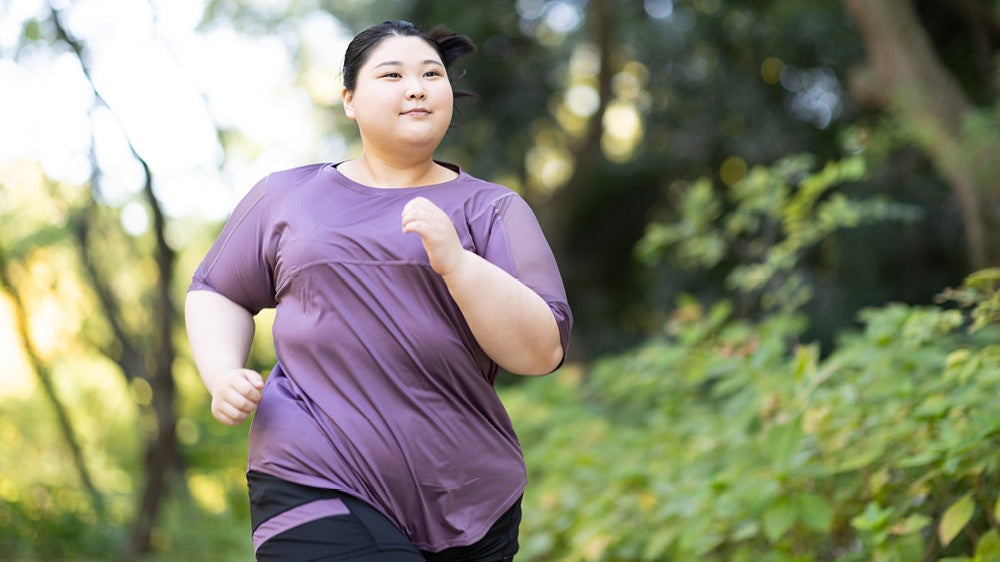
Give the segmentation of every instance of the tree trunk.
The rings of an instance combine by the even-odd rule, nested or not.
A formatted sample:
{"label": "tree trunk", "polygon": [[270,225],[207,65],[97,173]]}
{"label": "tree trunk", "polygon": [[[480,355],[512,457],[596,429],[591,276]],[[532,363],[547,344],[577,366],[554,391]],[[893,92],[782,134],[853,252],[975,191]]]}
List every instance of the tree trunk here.
{"label": "tree trunk", "polygon": [[[107,277],[90,258],[90,222],[98,219],[96,195],[101,175],[95,159],[93,164],[91,198],[88,211],[79,218],[74,229],[88,279],[102,306],[101,312],[107,319],[124,351],[119,357],[112,357],[118,364],[127,381],[138,377],[148,381],[152,390],[152,412],[156,421],[155,437],[148,439],[145,463],[145,480],[126,548],[127,559],[135,559],[152,549],[152,530],[169,487],[171,472],[181,473],[183,463],[176,434],[176,413],[174,409],[176,388],[172,370],[176,352],[172,337],[176,311],[171,297],[176,260],[175,253],[165,240],[166,220],[153,189],[153,177],[147,162],[137,151],[127,131],[123,130],[129,150],[144,171],[143,194],[153,218],[157,280],[151,291],[154,309],[152,325],[136,331],[126,329],[127,323],[122,321],[128,315]],[[83,44],[71,35],[63,25],[58,11],[50,5],[50,14],[60,40],[70,48],[78,60],[94,95],[95,103],[104,106],[114,115],[113,111],[94,84]]]}
{"label": "tree trunk", "polygon": [[570,213],[577,207],[576,202],[590,177],[594,167],[601,157],[601,141],[604,130],[603,120],[606,109],[612,97],[612,81],[613,73],[611,60],[613,25],[611,7],[608,0],[596,0],[591,3],[588,19],[593,30],[593,40],[599,51],[598,87],[599,101],[597,109],[590,118],[584,137],[573,151],[573,172],[566,184],[557,189],[547,201],[542,204],[541,222],[546,234],[547,239],[556,256],[568,256],[568,243],[570,224]]}
{"label": "tree trunk", "polygon": [[868,52],[868,66],[857,71],[851,78],[851,90],[860,103],[887,110],[902,119],[942,175],[950,184],[960,205],[963,215],[968,256],[971,265],[977,268],[1000,264],[1000,200],[1000,191],[997,180],[1000,169],[1000,142],[995,135],[970,129],[967,124],[974,108],[955,78],[943,64],[932,47],[929,37],[909,0],[841,0],[858,26]]}
{"label": "tree trunk", "polygon": [[93,482],[85,460],[83,450],[76,435],[68,410],[59,397],[49,368],[41,358],[32,341],[28,327],[26,306],[20,293],[7,271],[7,258],[0,248],[0,289],[6,289],[11,296],[13,303],[15,324],[23,342],[23,347],[33,370],[38,378],[44,393],[55,413],[60,431],[69,450],[82,485],[90,497],[92,506],[99,520],[104,521],[106,513],[104,498]]}
{"label": "tree trunk", "polygon": [[180,457],[180,452],[176,436],[176,418],[174,410],[175,388],[171,372],[159,371],[151,384],[153,389],[152,398],[157,421],[156,437],[147,444],[145,463],[145,483],[136,514],[132,524],[126,558],[133,560],[152,550],[152,530],[157,518],[163,500],[170,486],[170,475],[177,471]]}
{"label": "tree trunk", "polygon": [[153,224],[156,241],[156,260],[158,275],[154,296],[156,303],[155,326],[156,334],[152,347],[154,366],[149,378],[152,391],[152,404],[157,420],[157,437],[149,443],[146,458],[146,483],[130,539],[129,554],[133,556],[151,551],[151,533],[164,493],[168,489],[169,477],[173,469],[181,469],[181,458],[176,433],[176,413],[174,409],[176,389],[172,368],[176,353],[172,337],[175,309],[171,295],[175,266],[175,253],[166,241],[166,221],[160,205],[152,189],[152,174],[147,164],[129,143],[134,156],[140,162],[146,177],[143,192],[153,216]]}

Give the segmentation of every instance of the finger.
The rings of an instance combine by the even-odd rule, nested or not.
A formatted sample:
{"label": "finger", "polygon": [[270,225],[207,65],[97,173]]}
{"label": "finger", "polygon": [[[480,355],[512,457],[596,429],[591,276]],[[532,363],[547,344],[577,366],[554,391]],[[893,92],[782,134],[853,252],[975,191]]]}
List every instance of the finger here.
{"label": "finger", "polygon": [[218,405],[219,412],[228,418],[233,420],[237,423],[245,419],[257,409],[257,403],[241,397],[231,400],[222,400]]}
{"label": "finger", "polygon": [[225,396],[223,402],[231,406],[240,413],[248,414],[253,412],[256,408],[261,399],[261,395],[258,390],[251,388],[243,392]]}
{"label": "finger", "polygon": [[414,219],[427,219],[431,217],[436,213],[444,214],[439,207],[429,200],[423,197],[416,197],[407,202],[401,213],[404,222]]}
{"label": "finger", "polygon": [[426,198],[421,196],[417,196],[408,201],[404,207],[403,211],[404,213],[410,210],[417,209],[428,206],[436,206]]}
{"label": "finger", "polygon": [[228,381],[228,386],[223,389],[223,397],[235,403],[237,398],[245,398],[254,402],[259,402],[261,398],[261,390],[263,383],[259,375],[253,371],[249,370],[243,370],[239,374]]}
{"label": "finger", "polygon": [[264,385],[264,381],[262,376],[258,372],[250,370],[243,371],[245,380],[248,380],[253,387],[259,390],[263,389]]}
{"label": "finger", "polygon": [[402,229],[404,233],[417,233],[422,235],[426,233],[428,228],[428,224],[421,220],[413,218],[415,219],[404,220]]}
{"label": "finger", "polygon": [[412,200],[411,203],[406,206],[401,214],[401,221],[404,226],[420,219],[424,214],[412,206]]}
{"label": "finger", "polygon": [[240,412],[228,404],[221,403],[214,406],[212,409],[213,416],[219,421],[227,425],[236,425],[245,419]]}
{"label": "finger", "polygon": [[243,422],[246,418],[242,416],[235,418],[227,417],[226,416],[217,418],[219,421],[226,425],[232,426],[236,426]]}
{"label": "finger", "polygon": [[262,399],[262,395],[261,391],[255,388],[251,388],[242,396],[243,400],[239,405],[241,410],[249,412],[256,408]]}
{"label": "finger", "polygon": [[259,374],[252,371],[244,371],[244,380],[242,381],[239,389],[242,396],[246,399],[252,402],[254,406],[259,403],[262,398],[263,381]]}
{"label": "finger", "polygon": [[231,417],[236,416],[242,413],[248,415],[255,410],[257,405],[262,398],[260,391],[250,386],[248,382],[242,379],[232,380],[232,385],[221,390],[217,396],[213,398],[213,408],[218,410],[224,414]]}

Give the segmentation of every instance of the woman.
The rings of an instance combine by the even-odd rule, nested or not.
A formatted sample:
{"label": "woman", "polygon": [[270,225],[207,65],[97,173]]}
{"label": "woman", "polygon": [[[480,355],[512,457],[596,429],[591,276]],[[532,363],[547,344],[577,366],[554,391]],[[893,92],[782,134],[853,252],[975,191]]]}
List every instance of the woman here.
{"label": "woman", "polygon": [[[186,302],[188,333],[196,364],[212,399],[212,414],[221,422],[236,426],[256,411],[250,432],[248,477],[255,550],[258,560],[510,560],[515,552],[526,473],[517,435],[492,385],[501,369],[530,376],[555,371],[565,356],[572,319],[556,263],[529,206],[510,189],[471,177],[457,166],[433,160],[433,154],[451,124],[454,95],[447,71],[452,62],[475,48],[467,38],[439,28],[428,35],[407,22],[393,21],[371,27],[354,37],[345,54],[342,97],[345,114],[357,124],[363,146],[361,157],[336,164],[311,165],[270,174],[247,193],[195,274]],[[244,368],[253,334],[253,315],[265,307],[276,307],[273,330],[277,363],[264,384],[259,374]]]}

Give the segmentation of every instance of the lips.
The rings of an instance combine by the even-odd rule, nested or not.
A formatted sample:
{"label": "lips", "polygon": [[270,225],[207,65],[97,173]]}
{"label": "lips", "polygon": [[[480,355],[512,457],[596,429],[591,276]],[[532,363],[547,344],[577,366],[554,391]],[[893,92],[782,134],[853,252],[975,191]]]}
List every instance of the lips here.
{"label": "lips", "polygon": [[427,115],[431,113],[431,111],[424,108],[417,108],[406,111],[402,115],[411,115],[416,116],[423,115]]}

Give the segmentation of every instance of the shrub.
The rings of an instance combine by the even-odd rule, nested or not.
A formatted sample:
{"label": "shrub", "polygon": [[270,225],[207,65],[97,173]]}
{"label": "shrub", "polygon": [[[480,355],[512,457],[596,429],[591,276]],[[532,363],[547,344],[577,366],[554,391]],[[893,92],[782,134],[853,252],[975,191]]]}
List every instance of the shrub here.
{"label": "shrub", "polygon": [[985,560],[1000,551],[998,484],[1000,480],[1000,413],[994,404],[1000,388],[1000,332],[994,324],[974,324],[960,310],[895,304],[862,313],[863,330],[843,335],[834,353],[823,359],[815,346],[792,344],[803,325],[795,316],[777,314],[757,323],[731,318],[725,303],[706,310],[690,301],[674,311],[667,333],[630,352],[603,360],[586,376],[569,368],[559,375],[507,391],[506,399],[524,442],[532,483],[527,496],[522,552],[526,559],[593,560],[927,560],[951,556],[955,560]]}

